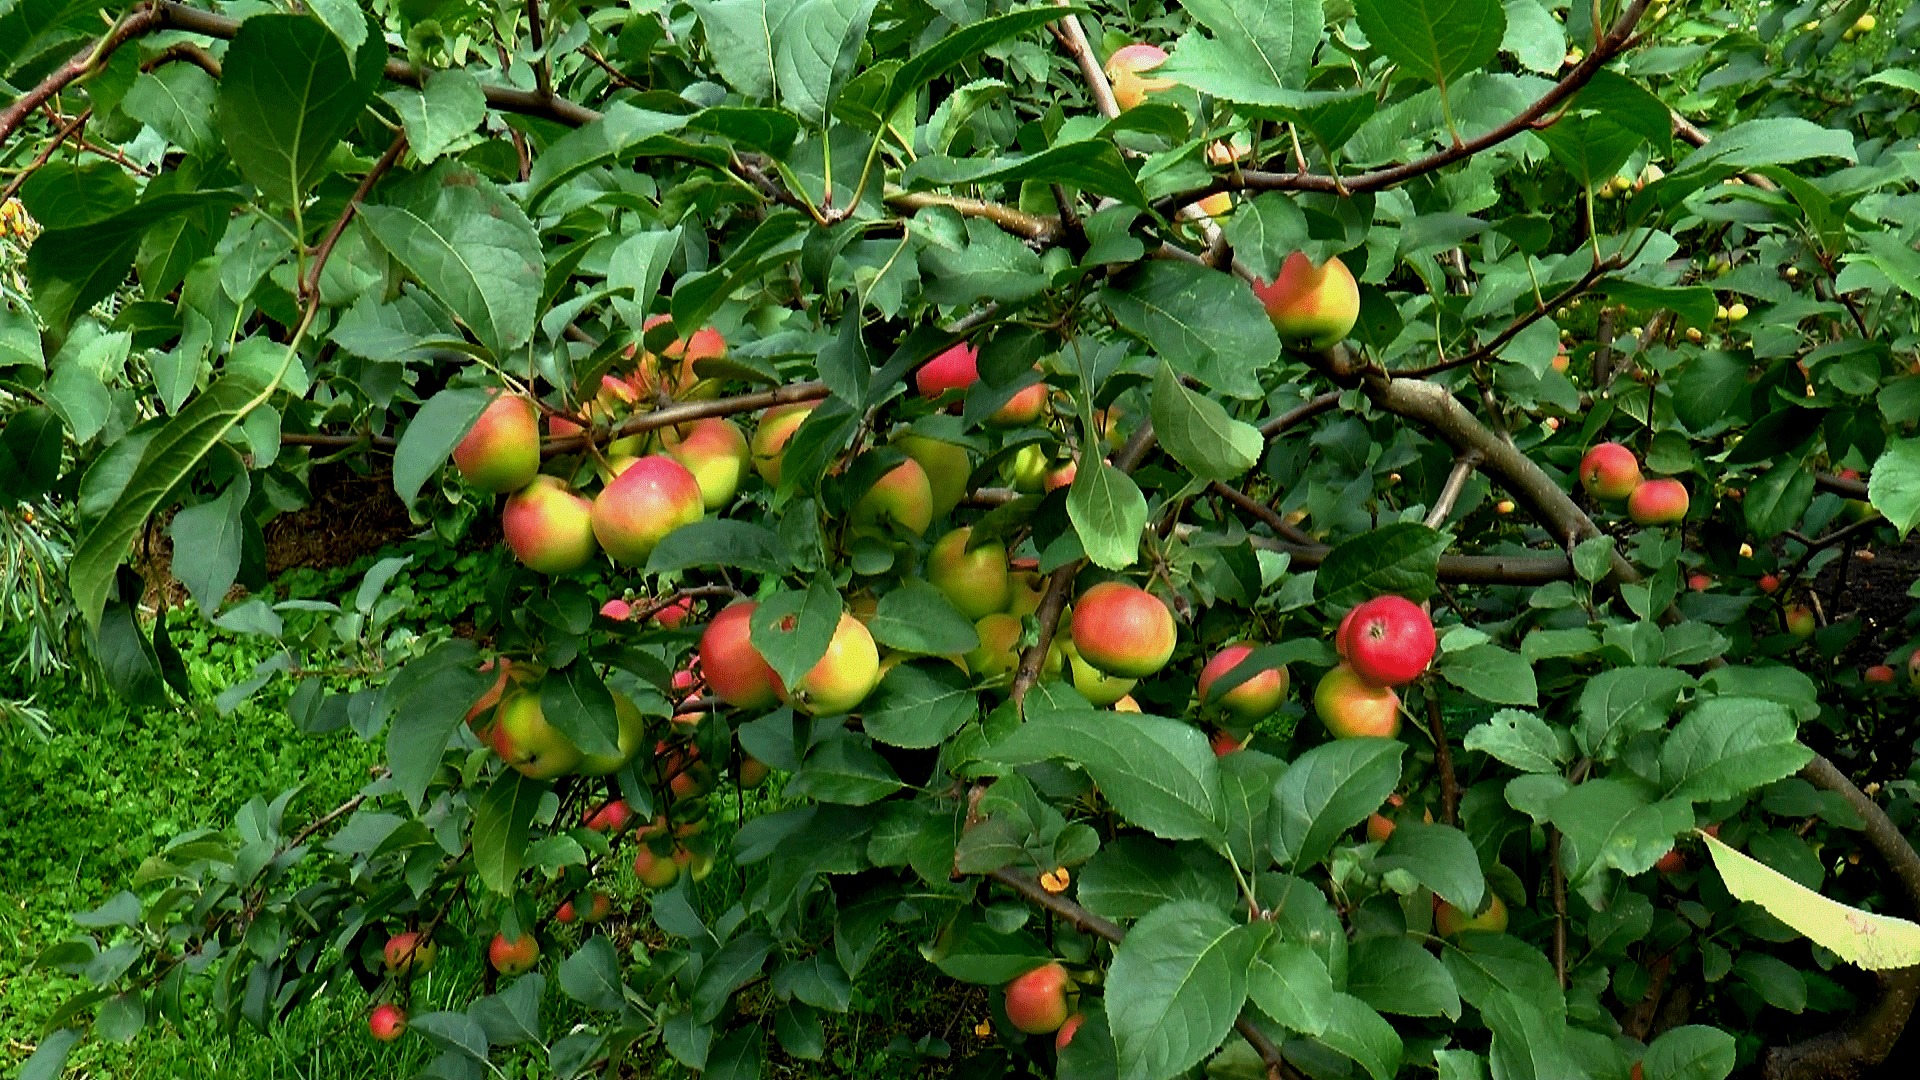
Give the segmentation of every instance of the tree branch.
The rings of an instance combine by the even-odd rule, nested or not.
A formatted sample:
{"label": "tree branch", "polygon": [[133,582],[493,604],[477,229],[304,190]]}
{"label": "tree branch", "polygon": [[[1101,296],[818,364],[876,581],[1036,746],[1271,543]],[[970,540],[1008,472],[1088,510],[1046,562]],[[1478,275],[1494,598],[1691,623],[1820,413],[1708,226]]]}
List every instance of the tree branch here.
{"label": "tree branch", "polygon": [[929,207],[943,207],[954,210],[963,216],[984,218],[1007,230],[1039,243],[1051,243],[1062,235],[1062,219],[1030,214],[1002,204],[974,198],[892,189],[885,196],[886,203],[899,209],[914,210]]}
{"label": "tree branch", "polygon": [[1439,529],[1451,514],[1467,482],[1478,464],[1478,454],[1468,453],[1460,456],[1456,459],[1442,488],[1424,523],[1431,529]]}
{"label": "tree branch", "polygon": [[13,178],[0,193],[0,205],[10,201],[24,183],[50,160],[53,153],[70,137],[74,136],[85,125],[93,114],[90,106],[72,118],[60,128],[30,163]]}
{"label": "tree branch", "polygon": [[786,404],[818,400],[827,396],[829,391],[823,382],[809,381],[785,385],[771,390],[711,400],[684,402],[632,417],[596,435],[570,435],[543,440],[542,457],[550,457],[584,449],[589,441],[609,440],[711,417],[726,417]]}
{"label": "tree branch", "polygon": [[1459,789],[1449,742],[1445,727],[1439,682],[1430,678],[1427,696],[1428,727],[1435,747],[1435,763],[1441,787],[1443,823],[1450,826],[1458,825]]}
{"label": "tree branch", "polygon": [[89,44],[0,111],[0,143],[4,143],[30,115],[71,83],[90,74],[104,64],[114,51],[127,41],[157,29],[161,18],[156,8],[137,9],[121,19],[109,33],[98,41]]}
{"label": "tree branch", "polygon": [[302,294],[310,300],[317,300],[319,293],[319,278],[337,243],[362,203],[382,176],[389,171],[398,160],[407,146],[407,137],[403,128],[395,137],[387,150],[368,171],[316,251],[313,263],[301,288]]}
{"label": "tree branch", "polygon": [[1521,332],[1556,308],[1567,303],[1586,292],[1608,271],[1619,268],[1621,264],[1618,259],[1597,260],[1580,279],[1545,303],[1517,319],[1486,343],[1467,353],[1418,368],[1395,371],[1394,375],[1411,378],[1421,378],[1488,359],[1494,355]]}
{"label": "tree branch", "polygon": [[[1110,119],[1118,116],[1120,112],[1111,84],[1102,68],[1084,28],[1076,13],[1068,13],[1059,21],[1061,41],[1079,66],[1097,110],[1105,117]],[[1071,0],[1054,0],[1056,6],[1071,7]]]}
{"label": "tree branch", "polygon": [[1337,407],[1342,396],[1341,391],[1329,391],[1307,401],[1265,422],[1259,429],[1263,439],[1270,440],[1294,426]]}

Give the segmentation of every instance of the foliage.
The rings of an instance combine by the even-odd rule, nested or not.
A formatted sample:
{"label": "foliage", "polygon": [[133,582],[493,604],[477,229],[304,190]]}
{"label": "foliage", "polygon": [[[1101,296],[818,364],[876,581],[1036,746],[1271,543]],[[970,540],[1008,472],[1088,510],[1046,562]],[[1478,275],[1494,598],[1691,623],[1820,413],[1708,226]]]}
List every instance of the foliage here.
{"label": "foliage", "polygon": [[[725,1078],[825,1057],[824,1024],[908,948],[991,1002],[957,1069],[1077,1077],[1349,1075],[1724,1077],[1740,1065],[1845,1069],[1886,1054],[1906,1011],[1846,1048],[1803,1041],[1879,991],[1841,962],[1910,969],[1912,925],[1858,912],[1920,903],[1857,853],[1913,868],[1911,787],[1875,743],[1912,692],[1854,669],[1911,654],[1907,632],[1834,617],[1856,547],[1901,540],[1920,517],[1914,77],[1903,70],[1920,13],[1872,20],[1866,0],[1811,5],[1263,0],[1017,8],[997,0],[640,0],[622,5],[136,5],[100,34],[96,11],[54,0],[17,0],[0,16],[11,234],[31,246],[0,304],[0,514],[72,528],[60,595],[117,693],[215,726],[262,694],[306,737],[360,740],[384,765],[332,811],[291,813],[295,790],[256,791],[224,826],[174,835],[38,962],[87,984],[48,1018],[25,1076],[55,1076],[82,1031],[120,1043],[158,1022],[272,1029],[346,987],[413,1006],[408,1042],[427,1076],[481,1077],[498,1057],[571,1078],[655,1053]],[[548,577],[491,544],[422,611],[401,572],[491,532],[496,499],[447,464],[500,390],[538,402],[542,483],[608,492],[622,454],[676,450],[698,420],[811,404],[785,448],[660,541]],[[1229,641],[1262,645],[1219,690],[1285,663],[1302,689],[1338,660],[1328,641],[1349,607],[1386,592],[1427,602],[1441,633],[1432,669],[1399,689],[1405,735],[1340,738],[1299,698],[1249,722],[1195,697],[1201,665]],[[264,523],[307,502],[317,461],[388,470],[425,538],[327,594],[277,599],[266,574]],[[1171,663],[1131,686],[1135,712],[1093,706],[1117,678],[1051,652],[1072,599],[1115,578],[1151,588],[1179,624]],[[1016,557],[1019,668],[989,675],[972,592],[933,587],[932,542],[959,523]],[[163,528],[197,620],[248,639],[252,668],[216,690],[195,677],[130,557]],[[746,632],[789,703],[736,709],[693,668],[702,626],[737,597],[758,601]],[[476,970],[489,938],[538,937],[537,969],[436,995],[380,956],[396,931],[419,931]],[[1587,449],[1609,440],[1692,496],[1677,525],[1589,497],[1574,476]],[[1258,297],[1295,252],[1357,278],[1354,325],[1300,330]],[[1076,976],[1084,1024],[1067,1047],[1016,1031],[1000,987],[1054,957]],[[687,870],[599,929],[556,918],[634,860]],[[605,776],[517,761],[488,689],[537,702],[561,750]],[[1120,114],[1102,59],[1133,39],[1169,47],[1144,102]],[[830,709],[840,628],[885,647],[877,689]],[[958,344],[977,351],[978,381],[946,398],[910,392]],[[953,496],[917,522],[895,478],[923,471]],[[614,799],[650,825],[636,838],[585,824]],[[1448,934],[1442,921],[1490,902],[1493,931]],[[1827,759],[1872,768],[1884,809]],[[1859,948],[1846,925],[1884,926],[1880,949]],[[778,795],[745,794],[770,767]]]}

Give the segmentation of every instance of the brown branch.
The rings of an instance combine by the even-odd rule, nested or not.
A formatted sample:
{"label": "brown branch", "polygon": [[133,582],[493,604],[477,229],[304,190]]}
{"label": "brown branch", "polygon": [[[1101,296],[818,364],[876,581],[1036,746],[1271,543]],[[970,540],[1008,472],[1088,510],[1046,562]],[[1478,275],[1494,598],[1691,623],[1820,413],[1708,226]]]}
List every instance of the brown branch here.
{"label": "brown branch", "polygon": [[407,138],[404,129],[397,133],[387,150],[368,171],[331,227],[316,251],[313,263],[300,289],[310,301],[318,299],[320,276],[335,247],[363,201],[377,183],[397,162],[407,146]]}
{"label": "brown branch", "polygon": [[[542,52],[544,48],[544,27],[539,0],[525,0],[526,11],[529,22],[531,42],[536,52]],[[551,60],[543,54],[535,65],[536,91],[542,98],[551,99],[553,95],[551,69]]]}
{"label": "brown branch", "polygon": [[1421,378],[1488,359],[1494,355],[1521,332],[1556,308],[1585,293],[1608,271],[1619,268],[1621,264],[1617,258],[1595,262],[1580,279],[1545,303],[1520,317],[1485,344],[1467,353],[1418,368],[1397,370],[1393,374],[1410,378]]}
{"label": "brown branch", "polygon": [[581,48],[581,53],[602,70],[616,86],[638,91],[645,89],[617,70],[591,46],[587,45]]}
{"label": "brown branch", "polygon": [[1815,481],[1816,489],[1840,495],[1845,498],[1860,500],[1869,500],[1869,488],[1866,480],[1845,478],[1829,474],[1816,474]]}
{"label": "brown branch", "polygon": [[96,42],[90,42],[71,58],[0,111],[0,144],[8,140],[26,119],[68,85],[98,70],[117,49],[128,41],[158,28],[161,18],[156,7],[139,8],[120,20],[108,34]]}
{"label": "brown branch", "polygon": [[[1712,138],[1677,112],[1670,112],[1673,134],[1696,148],[1704,147]],[[1738,175],[1747,183],[1763,191],[1772,191],[1777,188],[1771,179],[1753,172],[1744,172]]]}
{"label": "brown branch", "polygon": [[1560,858],[1563,839],[1558,829],[1549,823],[1547,854],[1550,872],[1552,901],[1554,910],[1553,963],[1560,988],[1564,991],[1568,984],[1566,879]]}
{"label": "brown branch", "polygon": [[1010,697],[1017,709],[1023,706],[1025,697],[1038,678],[1057,632],[1060,619],[1066,605],[1067,597],[1081,564],[1077,560],[1055,569],[1050,575],[1035,613],[1040,633],[1035,643],[1022,654],[1010,691]]}
{"label": "brown branch", "polygon": [[192,63],[216,79],[222,76],[223,68],[221,62],[199,45],[185,41],[177,41],[167,46],[143,62],[140,69],[144,72],[151,72],[169,63],[178,62]]}
{"label": "brown branch", "polygon": [[1297,424],[1331,410],[1338,406],[1342,393],[1338,391],[1329,391],[1309,400],[1267,421],[1259,427],[1263,439],[1271,440]]}
{"label": "brown branch", "polygon": [[[1120,111],[1111,86],[1077,13],[1068,13],[1059,22],[1059,39],[1080,68],[1096,108],[1102,115],[1110,119],[1118,116]],[[1071,7],[1071,0],[1053,0],[1058,7]]]}
{"label": "brown branch", "polygon": [[1436,681],[1430,681],[1427,696],[1428,727],[1435,747],[1435,762],[1441,789],[1443,823],[1452,826],[1458,825],[1459,789],[1443,715],[1440,684]]}
{"label": "brown branch", "polygon": [[1478,463],[1478,454],[1469,453],[1462,455],[1456,459],[1431,510],[1424,521],[1430,529],[1439,529],[1452,513],[1457,502]]}
{"label": "brown branch", "polygon": [[945,207],[967,217],[979,217],[993,222],[1003,228],[1036,242],[1051,243],[1062,234],[1062,219],[1030,214],[1002,204],[980,199],[925,192],[912,192],[895,189],[886,193],[885,202],[899,209],[914,210],[930,207]]}
{"label": "brown branch", "polygon": [[26,167],[11,180],[0,194],[0,204],[10,201],[25,182],[48,162],[58,147],[82,128],[93,114],[90,107],[65,123]]}
{"label": "brown branch", "polygon": [[[791,403],[819,400],[830,393],[825,384],[816,380],[785,385],[771,390],[705,401],[684,402],[632,417],[602,432],[594,432],[590,441],[604,441],[712,417],[725,417]],[[569,435],[545,440],[542,445],[542,457],[550,457],[584,449],[590,440],[589,435]]]}
{"label": "brown branch", "polygon": [[1782,535],[1814,551],[1851,539],[1864,532],[1868,532],[1879,526],[1888,524],[1884,518],[1876,514],[1862,520],[1824,534],[1816,538],[1810,538],[1795,530],[1786,530]]}

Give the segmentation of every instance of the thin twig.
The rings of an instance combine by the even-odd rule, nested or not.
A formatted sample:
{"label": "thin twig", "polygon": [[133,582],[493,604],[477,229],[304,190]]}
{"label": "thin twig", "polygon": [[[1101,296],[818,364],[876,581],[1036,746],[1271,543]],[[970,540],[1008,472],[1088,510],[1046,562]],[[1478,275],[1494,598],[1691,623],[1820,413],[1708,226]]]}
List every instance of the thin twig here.
{"label": "thin twig", "polygon": [[121,19],[109,33],[97,42],[90,42],[77,53],[0,111],[0,143],[4,143],[26,119],[68,85],[98,69],[125,42],[158,28],[162,16],[156,7],[138,8]]}
{"label": "thin twig", "polygon": [[1484,344],[1470,352],[1418,368],[1397,370],[1392,374],[1409,378],[1422,378],[1490,358],[1525,329],[1552,311],[1585,293],[1607,272],[1620,267],[1617,258],[1595,262],[1580,279],[1548,301],[1521,316]]}
{"label": "thin twig", "polygon": [[[1121,111],[1114,96],[1111,84],[1102,68],[1084,28],[1076,13],[1068,13],[1059,21],[1060,37],[1069,53],[1079,66],[1097,110],[1104,116],[1110,119],[1118,116]],[[1058,7],[1071,7],[1071,0],[1053,0]]]}
{"label": "thin twig", "polygon": [[1555,826],[1547,824],[1547,856],[1550,866],[1551,889],[1555,918],[1553,941],[1553,962],[1559,986],[1563,991],[1568,986],[1566,877],[1560,858],[1562,842],[1561,834]]}
{"label": "thin twig", "polygon": [[1468,480],[1477,466],[1479,458],[1476,453],[1470,452],[1457,457],[1442,488],[1424,523],[1431,529],[1439,529],[1449,518]]}
{"label": "thin twig", "polygon": [[1329,391],[1307,401],[1269,420],[1260,427],[1262,439],[1271,440],[1301,422],[1329,411],[1338,406],[1342,393],[1338,391]]}
{"label": "thin twig", "polygon": [[335,247],[363,201],[377,183],[397,162],[407,146],[407,138],[403,128],[395,137],[387,150],[368,171],[316,251],[313,263],[302,286],[302,293],[311,300],[318,297],[320,276]]}
{"label": "thin twig", "polygon": [[898,209],[913,210],[930,207],[944,207],[967,217],[977,217],[992,221],[1003,228],[1036,242],[1049,243],[1061,236],[1063,224],[1060,218],[1034,215],[1002,204],[980,199],[927,192],[912,192],[894,188],[885,193],[885,202]]}
{"label": "thin twig", "polygon": [[49,161],[52,155],[65,140],[78,132],[92,116],[92,108],[88,107],[61,127],[29,164],[14,177],[0,193],[0,204],[10,201],[25,182]]}
{"label": "thin twig", "polygon": [[1428,724],[1435,749],[1435,762],[1441,789],[1443,823],[1452,826],[1458,825],[1459,789],[1443,715],[1440,684],[1432,680],[1428,686],[1427,701]]}

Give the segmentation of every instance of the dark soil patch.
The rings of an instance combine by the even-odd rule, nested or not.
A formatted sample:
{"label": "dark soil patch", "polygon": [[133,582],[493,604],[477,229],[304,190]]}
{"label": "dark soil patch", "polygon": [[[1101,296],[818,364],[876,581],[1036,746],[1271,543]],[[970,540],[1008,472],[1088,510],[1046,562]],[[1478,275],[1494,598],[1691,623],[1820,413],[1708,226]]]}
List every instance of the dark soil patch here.
{"label": "dark soil patch", "polygon": [[304,508],[279,515],[264,527],[268,577],[276,577],[291,568],[328,569],[348,565],[365,556],[421,532],[394,491],[390,473],[359,475],[343,463],[324,463],[312,468],[308,484],[312,501]]}

